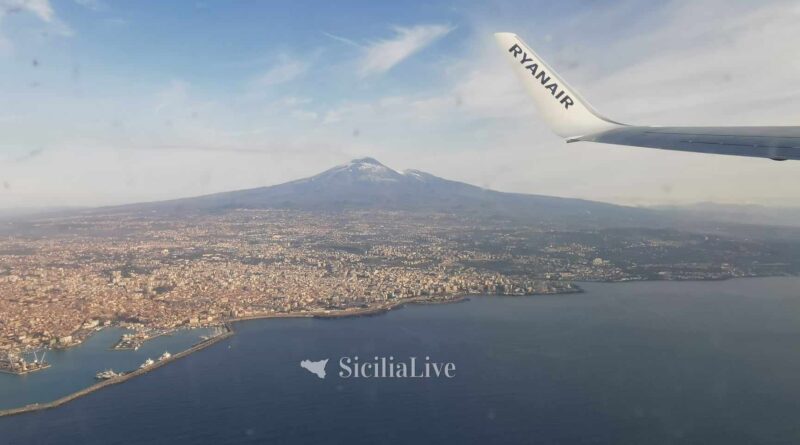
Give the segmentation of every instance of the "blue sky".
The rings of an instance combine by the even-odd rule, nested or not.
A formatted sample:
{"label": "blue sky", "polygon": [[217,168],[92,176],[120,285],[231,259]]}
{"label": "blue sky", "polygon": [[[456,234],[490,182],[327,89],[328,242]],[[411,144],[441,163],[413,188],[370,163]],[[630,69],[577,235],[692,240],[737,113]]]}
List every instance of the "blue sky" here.
{"label": "blue sky", "polygon": [[800,26],[800,9],[794,1],[583,1],[401,2],[225,1],[0,0],[0,206],[95,205],[168,198],[272,184],[306,176],[358,156],[373,156],[396,169],[417,168],[446,177],[501,190],[586,198],[629,204],[668,204],[705,201],[800,205],[800,169],[795,164],[580,144],[566,146],[546,130],[493,45],[492,31],[514,31],[523,37],[598,109],[616,119],[636,123],[717,125],[736,124],[788,125],[800,123]]}

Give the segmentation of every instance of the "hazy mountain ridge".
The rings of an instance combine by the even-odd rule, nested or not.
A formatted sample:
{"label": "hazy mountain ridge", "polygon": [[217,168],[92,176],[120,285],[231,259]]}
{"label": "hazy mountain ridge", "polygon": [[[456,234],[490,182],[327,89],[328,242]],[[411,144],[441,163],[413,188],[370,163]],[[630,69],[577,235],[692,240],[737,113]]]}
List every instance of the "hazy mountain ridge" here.
{"label": "hazy mountain ridge", "polygon": [[332,168],[314,176],[276,185],[165,201],[101,208],[94,211],[214,212],[237,209],[261,209],[274,208],[319,211],[360,210],[391,210],[460,213],[467,215],[533,219],[539,221],[601,224],[606,225],[633,224],[658,221],[655,211],[586,200],[514,193],[499,192],[460,182],[445,179],[417,170],[396,171],[371,158],[361,158]]}
{"label": "hazy mountain ridge", "polygon": [[147,215],[151,214],[182,217],[188,214],[217,213],[243,209],[281,209],[328,212],[355,210],[366,211],[442,212],[466,217],[497,218],[521,221],[527,223],[542,223],[555,228],[585,228],[631,227],[659,229],[663,228],[749,237],[800,239],[800,225],[792,216],[800,214],[800,209],[700,204],[691,206],[631,207],[580,199],[528,194],[500,192],[446,179],[418,170],[395,171],[372,158],[360,158],[324,171],[316,175],[276,185],[171,200],[82,209],[43,212],[39,215],[26,215],[26,219],[33,216],[135,214]]}

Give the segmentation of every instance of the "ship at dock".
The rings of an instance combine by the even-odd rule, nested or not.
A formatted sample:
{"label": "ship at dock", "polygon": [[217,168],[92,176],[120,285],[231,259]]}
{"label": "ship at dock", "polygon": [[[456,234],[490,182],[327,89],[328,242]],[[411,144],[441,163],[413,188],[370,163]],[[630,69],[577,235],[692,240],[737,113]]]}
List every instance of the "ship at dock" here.
{"label": "ship at dock", "polygon": [[159,357],[159,361],[162,361],[168,359],[172,356],[168,351],[166,351]]}
{"label": "ship at dock", "polygon": [[113,369],[107,369],[107,370],[99,372],[94,376],[98,380],[106,380],[121,376],[123,374],[115,372]]}
{"label": "ship at dock", "polygon": [[149,358],[139,366],[139,369],[144,369],[154,364],[155,362],[153,359]]}
{"label": "ship at dock", "polygon": [[0,372],[4,372],[18,375],[22,375],[37,371],[39,371],[50,367],[49,363],[45,361],[46,351],[45,351],[39,356],[36,350],[33,350],[33,361],[28,356],[27,360],[24,356],[8,352],[5,357],[0,358]]}

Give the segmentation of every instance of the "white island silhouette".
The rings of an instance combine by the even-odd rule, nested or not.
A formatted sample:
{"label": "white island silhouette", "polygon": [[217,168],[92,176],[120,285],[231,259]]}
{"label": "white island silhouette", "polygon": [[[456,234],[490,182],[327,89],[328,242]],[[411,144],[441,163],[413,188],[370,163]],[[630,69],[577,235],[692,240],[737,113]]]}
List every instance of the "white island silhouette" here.
{"label": "white island silhouette", "polygon": [[326,373],[325,368],[329,359],[325,359],[323,360],[315,361],[307,360],[303,360],[300,362],[300,366],[305,369],[314,374],[321,379],[325,379]]}

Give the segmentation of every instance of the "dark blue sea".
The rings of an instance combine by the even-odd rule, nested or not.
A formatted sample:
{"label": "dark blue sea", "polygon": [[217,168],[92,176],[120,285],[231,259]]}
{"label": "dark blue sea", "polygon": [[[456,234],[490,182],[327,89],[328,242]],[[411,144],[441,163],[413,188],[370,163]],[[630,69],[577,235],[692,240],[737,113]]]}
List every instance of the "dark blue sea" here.
{"label": "dark blue sea", "polygon": [[[407,306],[381,315],[343,319],[272,319],[236,323],[236,336],[138,378],[101,390],[56,409],[0,419],[0,444],[261,444],[284,443],[389,444],[421,443],[632,444],[800,444],[800,278],[767,278],[711,282],[587,283],[583,294],[523,297],[476,297],[460,304]],[[451,379],[345,379],[338,377],[338,358],[376,356],[415,357],[456,364],[456,376]],[[301,360],[330,358],[324,380],[299,367]]]}

